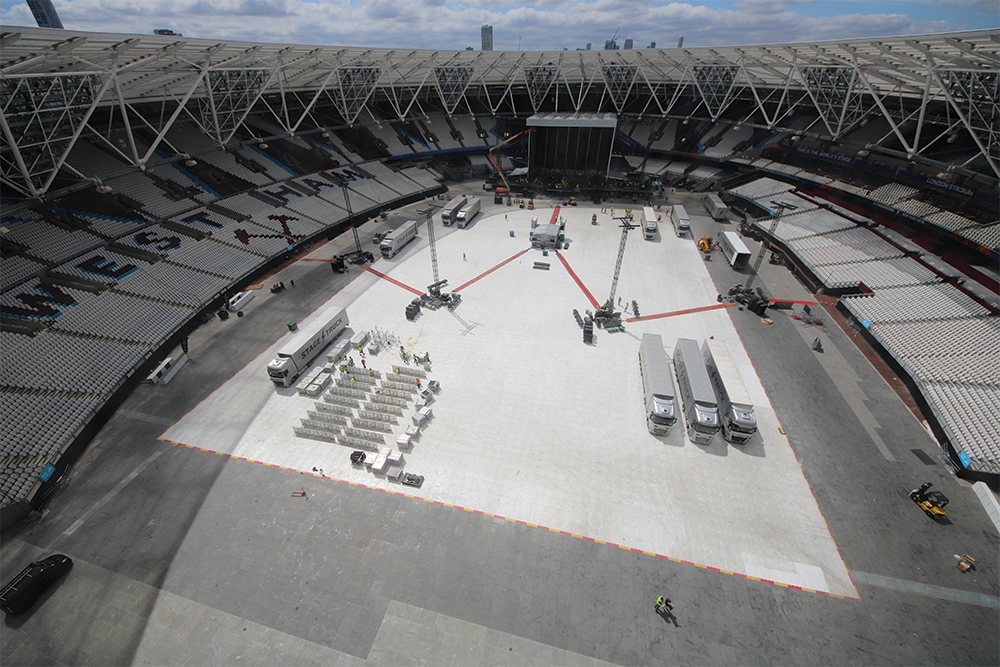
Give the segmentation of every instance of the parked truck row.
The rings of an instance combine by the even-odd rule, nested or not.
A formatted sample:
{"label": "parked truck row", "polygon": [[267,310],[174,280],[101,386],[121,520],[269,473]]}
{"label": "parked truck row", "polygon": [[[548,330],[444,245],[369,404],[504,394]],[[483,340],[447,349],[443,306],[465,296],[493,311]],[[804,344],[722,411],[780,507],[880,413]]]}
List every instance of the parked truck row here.
{"label": "parked truck row", "polygon": [[688,438],[696,444],[709,444],[721,429],[725,441],[744,445],[758,429],[753,403],[725,343],[714,339],[706,340],[701,349],[695,340],[683,338],[678,339],[673,353],[673,365],[677,380],[676,391],[661,336],[645,333],[640,343],[639,357],[640,373],[643,386],[647,427],[653,435],[666,435],[677,419],[678,412],[683,417]]}
{"label": "parked truck row", "polygon": [[459,195],[446,204],[442,210],[441,215],[442,224],[447,227],[456,223],[458,214],[467,203],[468,199],[466,195]]}
{"label": "parked truck row", "polygon": [[465,228],[481,210],[481,199],[477,197],[474,197],[467,202],[457,213],[457,226],[460,228]]}

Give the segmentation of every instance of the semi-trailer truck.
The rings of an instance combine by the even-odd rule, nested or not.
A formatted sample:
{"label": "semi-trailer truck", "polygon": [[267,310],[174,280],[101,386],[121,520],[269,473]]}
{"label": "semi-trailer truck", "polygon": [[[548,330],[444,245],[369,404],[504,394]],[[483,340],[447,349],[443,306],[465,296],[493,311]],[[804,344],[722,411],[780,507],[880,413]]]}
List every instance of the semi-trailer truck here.
{"label": "semi-trailer truck", "polygon": [[718,244],[720,249],[726,257],[733,268],[738,269],[746,266],[749,261],[751,253],[740,237],[735,232],[727,231],[721,234]]}
{"label": "semi-trailer truck", "polygon": [[270,380],[278,387],[289,387],[310,365],[320,352],[336,339],[349,323],[346,309],[338,305],[333,305],[314,313],[304,320],[279,349],[275,358],[267,365],[267,372]]}
{"label": "semi-trailer truck", "polygon": [[475,197],[468,201],[457,213],[457,226],[464,229],[481,210],[481,198]]}
{"label": "semi-trailer truck", "polygon": [[639,353],[639,364],[644,393],[647,424],[648,431],[655,435],[666,435],[671,427],[676,421],[676,397],[673,379],[664,349],[661,336],[647,333],[642,336]]}
{"label": "semi-trailer truck", "polygon": [[696,444],[709,444],[719,429],[719,413],[717,399],[697,342],[691,339],[679,338],[674,353],[674,366],[678,382],[678,391],[681,396],[688,438]]}
{"label": "semi-trailer truck", "polygon": [[384,258],[392,258],[407,243],[416,237],[418,221],[410,220],[388,234],[382,241],[380,245],[380,250]]}
{"label": "semi-trailer truck", "polygon": [[657,219],[655,211],[652,207],[643,207],[644,225],[643,223],[644,238],[648,240],[654,239],[657,231]]}
{"label": "semi-trailer truck", "polygon": [[735,444],[745,444],[757,430],[757,423],[752,400],[733,361],[728,347],[724,341],[713,339],[705,340],[702,350],[704,361],[719,404],[720,424],[724,439]]}
{"label": "semi-trailer truck", "polygon": [[449,203],[444,206],[441,213],[442,223],[445,226],[450,226],[456,222],[458,212],[467,204],[467,195],[460,195],[451,200]]}
{"label": "semi-trailer truck", "polygon": [[673,206],[671,210],[671,220],[677,237],[686,237],[690,228],[690,221],[687,213],[684,207],[678,204]]}

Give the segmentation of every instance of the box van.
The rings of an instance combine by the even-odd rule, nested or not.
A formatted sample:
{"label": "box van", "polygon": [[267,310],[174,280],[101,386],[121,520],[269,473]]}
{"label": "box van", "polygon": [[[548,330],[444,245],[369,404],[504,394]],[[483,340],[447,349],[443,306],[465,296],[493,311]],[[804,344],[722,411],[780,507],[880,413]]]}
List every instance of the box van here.
{"label": "box van", "polygon": [[228,309],[231,311],[241,311],[254,297],[254,293],[247,291],[245,292],[239,292],[231,297],[228,302]]}
{"label": "box van", "polygon": [[66,555],[56,554],[32,563],[26,567],[0,591],[0,609],[7,614],[14,615],[22,613],[30,609],[48,588],[72,568],[72,560]]}
{"label": "box van", "polygon": [[690,229],[690,221],[685,209],[682,205],[674,205],[671,210],[670,215],[673,226],[677,237],[686,237]]}
{"label": "box van", "polygon": [[704,195],[703,204],[714,220],[725,220],[729,209],[719,197],[718,195],[711,193]]}

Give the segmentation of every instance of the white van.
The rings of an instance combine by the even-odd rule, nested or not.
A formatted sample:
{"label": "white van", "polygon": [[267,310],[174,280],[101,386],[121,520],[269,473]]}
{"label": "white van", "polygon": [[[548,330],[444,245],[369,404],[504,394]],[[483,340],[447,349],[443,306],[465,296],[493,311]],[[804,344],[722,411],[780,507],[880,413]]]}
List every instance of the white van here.
{"label": "white van", "polygon": [[231,311],[240,311],[254,298],[254,294],[249,291],[244,292],[239,292],[231,297],[228,302],[228,309]]}

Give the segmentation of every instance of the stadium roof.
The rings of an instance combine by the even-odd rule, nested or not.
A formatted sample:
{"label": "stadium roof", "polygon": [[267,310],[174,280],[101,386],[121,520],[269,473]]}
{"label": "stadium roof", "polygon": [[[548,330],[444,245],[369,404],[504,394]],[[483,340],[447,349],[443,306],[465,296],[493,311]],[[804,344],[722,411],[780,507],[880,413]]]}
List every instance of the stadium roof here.
{"label": "stadium roof", "polygon": [[[33,197],[44,193],[95,109],[116,106],[127,120],[140,103],[167,103],[172,109],[153,128],[160,138],[185,109],[218,144],[226,144],[262,97],[280,96],[282,109],[271,109],[278,123],[294,133],[314,105],[327,95],[347,124],[354,123],[376,90],[382,91],[400,118],[405,118],[419,94],[437,93],[446,112],[453,114],[466,94],[482,96],[496,113],[512,90],[526,94],[537,112],[554,89],[568,91],[579,113],[586,94],[601,90],[619,113],[638,95],[649,97],[646,113],[669,116],[682,88],[694,88],[704,104],[703,114],[715,120],[724,112],[737,90],[750,91],[768,125],[777,125],[791,105],[789,90],[809,97],[834,140],[852,128],[868,113],[882,114],[908,154],[918,154],[929,139],[919,133],[928,104],[946,104],[955,126],[967,130],[995,174],[1000,175],[1000,75],[1000,29],[911,36],[749,46],[601,51],[505,52],[415,50],[257,43],[0,26],[0,114],[3,182]],[[153,155],[154,145],[144,156],[135,151],[132,160],[140,166]],[[284,104],[285,96],[296,96],[295,104]],[[900,100],[906,100],[907,112],[900,114]]]}

